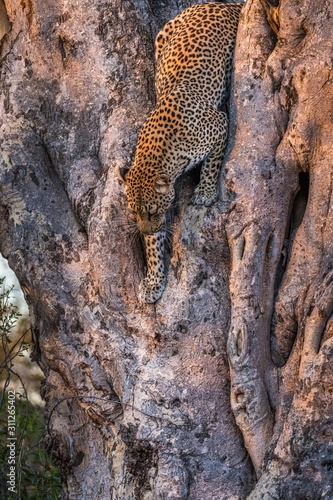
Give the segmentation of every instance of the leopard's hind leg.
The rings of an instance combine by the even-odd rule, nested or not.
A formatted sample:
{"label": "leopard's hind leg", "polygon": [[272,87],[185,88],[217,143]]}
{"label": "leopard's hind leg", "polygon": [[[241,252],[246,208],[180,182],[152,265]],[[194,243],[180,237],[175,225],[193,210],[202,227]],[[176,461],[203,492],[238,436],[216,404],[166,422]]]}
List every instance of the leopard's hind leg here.
{"label": "leopard's hind leg", "polygon": [[226,113],[213,110],[215,111],[206,116],[208,123],[207,124],[203,121],[202,126],[207,127],[211,132],[213,140],[210,152],[208,156],[204,161],[201,170],[200,181],[195,190],[192,200],[193,204],[209,206],[213,204],[217,198],[217,187],[219,174],[227,143],[228,127],[228,121]]}

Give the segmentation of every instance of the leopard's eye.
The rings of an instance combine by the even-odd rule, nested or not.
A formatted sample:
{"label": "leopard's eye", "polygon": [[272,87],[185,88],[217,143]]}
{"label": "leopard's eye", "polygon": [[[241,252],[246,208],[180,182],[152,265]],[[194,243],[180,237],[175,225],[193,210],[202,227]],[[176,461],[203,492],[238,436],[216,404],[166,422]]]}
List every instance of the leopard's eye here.
{"label": "leopard's eye", "polygon": [[155,204],[151,205],[151,206],[149,211],[150,215],[154,215],[157,214],[157,208],[158,208],[156,204]]}

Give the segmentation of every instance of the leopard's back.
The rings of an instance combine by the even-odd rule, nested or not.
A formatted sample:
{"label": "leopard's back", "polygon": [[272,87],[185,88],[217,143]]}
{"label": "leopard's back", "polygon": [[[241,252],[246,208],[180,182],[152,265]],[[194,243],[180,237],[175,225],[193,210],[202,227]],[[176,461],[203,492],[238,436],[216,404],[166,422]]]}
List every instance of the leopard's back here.
{"label": "leopard's back", "polygon": [[210,104],[218,107],[223,99],[227,96],[232,68],[232,61],[239,18],[243,3],[226,4],[208,3],[190,6],[166,25],[157,36],[155,44],[157,68],[156,77],[156,89],[158,101],[166,97],[176,86],[180,86],[191,95],[197,94],[205,97]]}

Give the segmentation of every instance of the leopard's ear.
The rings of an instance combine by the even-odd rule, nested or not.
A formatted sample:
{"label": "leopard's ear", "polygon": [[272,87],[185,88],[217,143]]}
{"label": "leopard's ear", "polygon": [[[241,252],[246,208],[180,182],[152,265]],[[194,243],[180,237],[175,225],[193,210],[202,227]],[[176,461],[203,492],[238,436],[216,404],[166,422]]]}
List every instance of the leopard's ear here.
{"label": "leopard's ear", "polygon": [[155,180],[155,189],[158,193],[162,193],[162,194],[166,193],[170,190],[171,186],[171,178],[166,174],[161,173],[157,176]]}
{"label": "leopard's ear", "polygon": [[126,178],[127,174],[130,169],[129,168],[121,167],[118,170],[118,177],[120,181],[126,184]]}

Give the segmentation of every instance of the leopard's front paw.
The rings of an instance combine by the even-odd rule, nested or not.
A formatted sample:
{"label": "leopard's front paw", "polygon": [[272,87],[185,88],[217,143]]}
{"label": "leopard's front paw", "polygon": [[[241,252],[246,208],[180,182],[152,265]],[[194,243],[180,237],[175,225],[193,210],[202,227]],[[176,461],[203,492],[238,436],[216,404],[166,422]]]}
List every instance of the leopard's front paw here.
{"label": "leopard's front paw", "polygon": [[192,198],[192,203],[198,205],[211,206],[217,199],[217,193],[215,188],[212,192],[212,190],[203,190],[199,183],[194,192],[194,194]]}
{"label": "leopard's front paw", "polygon": [[159,276],[147,277],[142,280],[140,284],[139,295],[142,300],[148,303],[153,303],[157,302],[160,298],[165,288],[166,281],[164,274]]}

